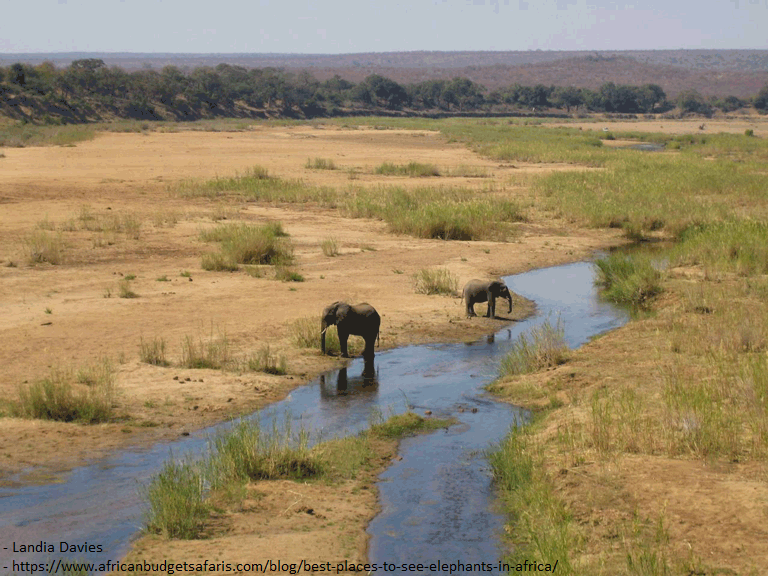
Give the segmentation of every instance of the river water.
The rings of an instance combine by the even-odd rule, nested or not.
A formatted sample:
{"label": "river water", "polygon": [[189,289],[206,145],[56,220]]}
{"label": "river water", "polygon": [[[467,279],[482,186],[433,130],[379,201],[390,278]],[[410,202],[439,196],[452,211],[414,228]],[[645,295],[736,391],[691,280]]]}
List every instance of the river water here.
{"label": "river water", "polygon": [[[382,474],[379,485],[382,511],[369,525],[371,563],[482,562],[496,564],[500,556],[497,537],[501,532],[503,517],[493,510],[491,479],[484,451],[503,438],[510,427],[525,422],[528,415],[522,409],[494,401],[483,388],[498,375],[498,363],[521,332],[547,319],[561,319],[570,348],[578,347],[594,336],[624,324],[629,317],[625,312],[599,300],[593,284],[593,264],[583,262],[538,270],[504,278],[510,290],[536,301],[537,312],[533,317],[473,343],[413,346],[377,353],[374,366],[364,366],[362,359],[353,360],[347,368],[331,372],[296,390],[284,400],[253,416],[270,428],[273,421],[290,417],[296,430],[301,425],[319,439],[356,433],[369,425],[371,410],[400,413],[410,408],[419,413],[429,410],[436,416],[453,417],[459,422],[446,430],[405,440],[401,446],[401,459]],[[211,436],[231,424],[223,424],[199,432],[170,444],[160,444],[144,450],[125,451],[69,472],[62,483],[18,488],[0,488],[0,521],[2,569],[10,572],[11,560],[38,562],[61,556],[100,562],[123,557],[142,523],[140,490],[171,454],[176,458],[203,453]],[[53,544],[57,553],[12,554],[12,543],[41,543]],[[59,554],[61,542],[100,545],[101,552]]]}

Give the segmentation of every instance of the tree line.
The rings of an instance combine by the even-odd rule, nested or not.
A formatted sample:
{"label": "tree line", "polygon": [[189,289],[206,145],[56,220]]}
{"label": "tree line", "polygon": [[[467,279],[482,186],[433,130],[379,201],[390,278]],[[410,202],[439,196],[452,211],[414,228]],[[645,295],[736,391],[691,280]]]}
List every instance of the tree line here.
{"label": "tree line", "polygon": [[555,108],[566,112],[581,111],[637,114],[669,111],[677,106],[684,113],[712,114],[716,109],[729,112],[750,104],[763,111],[768,111],[768,85],[749,102],[733,96],[706,98],[693,90],[684,92],[671,102],[658,84],[636,86],[605,83],[598,90],[570,87],[512,85],[492,91],[466,78],[457,77],[450,80],[429,80],[405,85],[373,73],[357,84],[337,76],[321,82],[305,71],[295,73],[275,68],[247,68],[222,63],[215,67],[199,67],[187,73],[175,66],[128,72],[118,67],[108,67],[101,59],[87,58],[74,61],[60,70],[48,61],[35,66],[19,63],[0,69],[0,102],[5,113],[14,116],[12,108],[37,103],[36,111],[42,109],[53,115],[45,120],[68,119],[82,121],[103,117],[106,113],[119,117],[142,119],[195,119],[207,116],[255,115],[266,110],[275,115],[332,116],[373,109],[407,112],[487,113],[519,110],[538,111]]}

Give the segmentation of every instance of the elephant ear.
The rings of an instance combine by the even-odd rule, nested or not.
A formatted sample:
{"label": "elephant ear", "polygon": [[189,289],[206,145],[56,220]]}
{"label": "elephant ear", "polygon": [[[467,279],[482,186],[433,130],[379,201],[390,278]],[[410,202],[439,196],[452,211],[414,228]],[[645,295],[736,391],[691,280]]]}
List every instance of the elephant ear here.
{"label": "elephant ear", "polygon": [[350,305],[342,302],[343,303],[339,303],[336,309],[336,319],[337,323],[342,322],[350,311]]}

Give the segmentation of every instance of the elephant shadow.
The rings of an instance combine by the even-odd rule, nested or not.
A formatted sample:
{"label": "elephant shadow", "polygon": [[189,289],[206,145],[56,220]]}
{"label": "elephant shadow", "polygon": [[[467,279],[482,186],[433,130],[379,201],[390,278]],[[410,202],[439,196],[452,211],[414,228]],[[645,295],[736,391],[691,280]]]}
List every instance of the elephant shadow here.
{"label": "elephant shadow", "polygon": [[358,394],[366,394],[377,393],[379,384],[378,379],[378,372],[375,367],[373,359],[364,361],[364,368],[359,376],[349,377],[347,367],[341,368],[338,372],[335,379],[335,386],[333,376],[320,375],[320,385],[321,397],[325,398]]}

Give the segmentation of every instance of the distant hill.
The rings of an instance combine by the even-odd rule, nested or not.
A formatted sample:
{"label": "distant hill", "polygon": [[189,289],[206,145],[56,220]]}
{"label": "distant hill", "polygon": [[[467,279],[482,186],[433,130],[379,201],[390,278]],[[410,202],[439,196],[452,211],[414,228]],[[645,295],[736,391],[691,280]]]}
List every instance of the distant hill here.
{"label": "distant hill", "polygon": [[65,67],[75,60],[85,58],[100,58],[109,66],[118,66],[126,70],[158,69],[170,64],[186,70],[223,63],[251,68],[275,67],[291,71],[308,70],[320,81],[336,75],[356,83],[375,73],[405,84],[431,79],[448,79],[459,76],[481,84],[491,90],[516,83],[524,85],[573,86],[595,89],[606,82],[637,85],[649,83],[659,84],[671,98],[683,90],[694,89],[705,95],[751,97],[768,83],[768,50],[674,50],[640,51],[536,51],[478,52],[431,52],[427,51],[320,55],[282,54],[174,54],[152,53],[90,53],[0,54],[0,65],[5,66],[18,62],[33,64],[49,61],[59,67]]}

